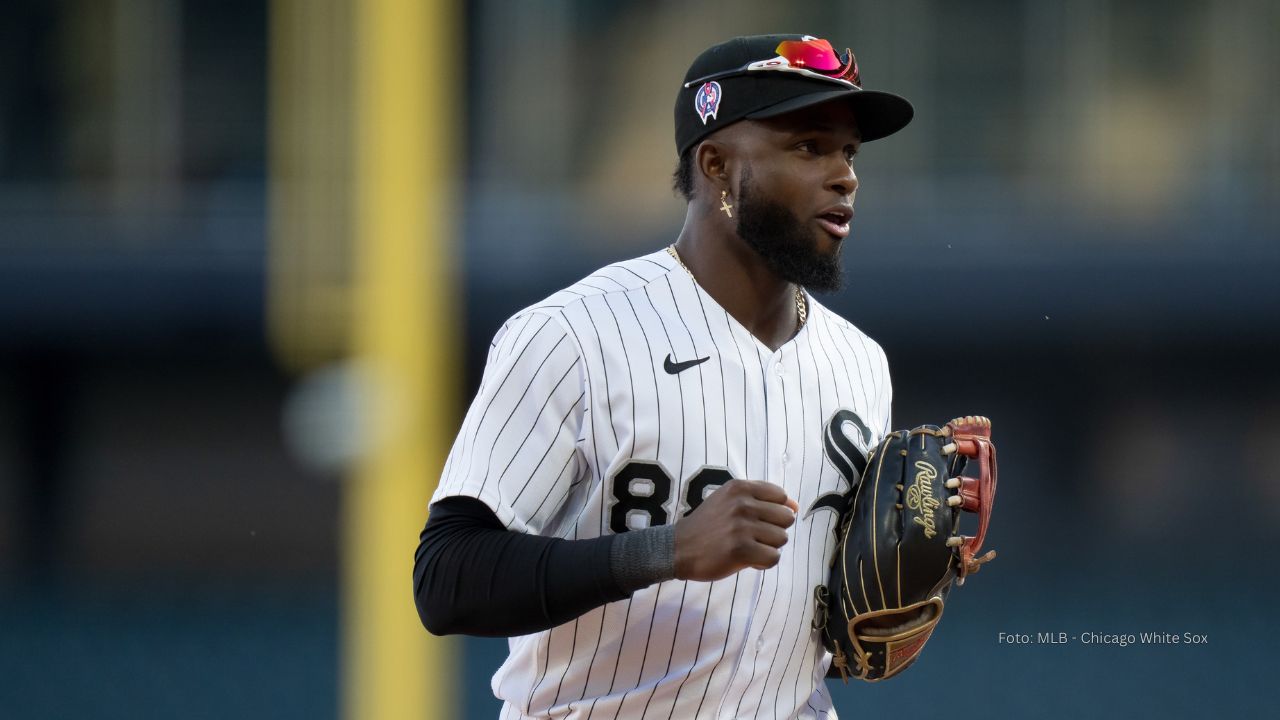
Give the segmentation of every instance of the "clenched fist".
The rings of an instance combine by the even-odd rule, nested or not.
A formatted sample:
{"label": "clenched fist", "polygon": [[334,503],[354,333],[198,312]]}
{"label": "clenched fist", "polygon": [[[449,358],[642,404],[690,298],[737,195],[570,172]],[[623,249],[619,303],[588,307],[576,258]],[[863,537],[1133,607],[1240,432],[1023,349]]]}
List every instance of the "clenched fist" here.
{"label": "clenched fist", "polygon": [[692,512],[675,524],[675,577],[682,580],[715,581],[747,568],[766,569],[776,565],[780,557],[779,549],[787,542],[786,530],[794,523],[798,505],[781,487],[767,482],[733,479],[714,491]]}

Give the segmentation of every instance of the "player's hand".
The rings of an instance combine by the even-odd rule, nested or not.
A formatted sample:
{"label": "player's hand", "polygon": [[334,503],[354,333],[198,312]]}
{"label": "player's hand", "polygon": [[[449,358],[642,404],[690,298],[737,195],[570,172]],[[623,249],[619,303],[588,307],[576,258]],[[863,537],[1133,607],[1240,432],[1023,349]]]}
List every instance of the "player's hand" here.
{"label": "player's hand", "polygon": [[692,512],[675,524],[675,577],[682,580],[715,581],[747,568],[766,569],[776,565],[780,557],[779,549],[788,542],[786,530],[795,522],[798,505],[780,486],[766,482],[734,479],[715,490]]}

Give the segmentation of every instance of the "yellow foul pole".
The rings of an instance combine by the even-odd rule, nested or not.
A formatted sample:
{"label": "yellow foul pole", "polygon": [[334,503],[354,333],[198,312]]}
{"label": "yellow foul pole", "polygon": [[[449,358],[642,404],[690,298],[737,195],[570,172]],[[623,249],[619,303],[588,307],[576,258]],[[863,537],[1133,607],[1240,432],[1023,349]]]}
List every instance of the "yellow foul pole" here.
{"label": "yellow foul pole", "polygon": [[454,115],[462,111],[457,78],[460,29],[453,0],[360,0],[355,3],[355,282],[354,350],[368,373],[370,450],[355,470],[345,500],[343,653],[344,671],[343,710],[349,720],[455,717],[452,643],[430,637],[419,623],[412,602],[412,560],[425,509],[453,435],[460,305],[455,299],[454,260],[450,247],[458,125]]}

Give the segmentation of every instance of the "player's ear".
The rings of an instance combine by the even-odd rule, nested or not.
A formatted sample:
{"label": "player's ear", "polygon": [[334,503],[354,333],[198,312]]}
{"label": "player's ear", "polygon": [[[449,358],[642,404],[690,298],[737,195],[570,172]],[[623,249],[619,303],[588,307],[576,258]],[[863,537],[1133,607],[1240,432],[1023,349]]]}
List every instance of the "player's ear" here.
{"label": "player's ear", "polygon": [[719,191],[728,187],[730,155],[728,146],[718,141],[709,139],[701,142],[695,151],[695,164],[703,182],[717,191],[711,196],[719,196]]}

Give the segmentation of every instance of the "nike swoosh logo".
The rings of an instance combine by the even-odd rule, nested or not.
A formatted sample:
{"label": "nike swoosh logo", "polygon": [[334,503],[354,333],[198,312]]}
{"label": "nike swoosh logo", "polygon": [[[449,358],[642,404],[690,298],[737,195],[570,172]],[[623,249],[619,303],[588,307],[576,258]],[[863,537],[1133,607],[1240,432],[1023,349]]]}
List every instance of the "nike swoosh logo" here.
{"label": "nike swoosh logo", "polygon": [[664,370],[669,374],[674,375],[707,361],[711,358],[708,356],[692,360],[681,362],[674,362],[670,353],[664,360]]}

